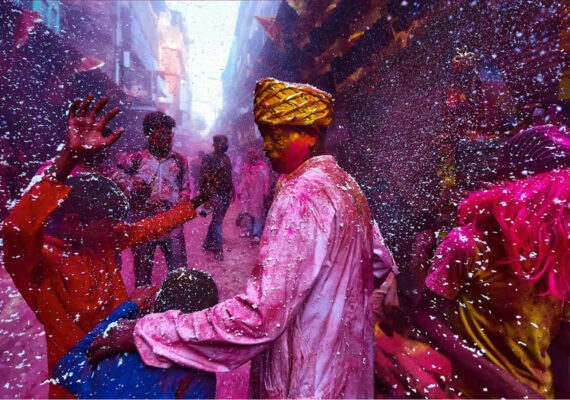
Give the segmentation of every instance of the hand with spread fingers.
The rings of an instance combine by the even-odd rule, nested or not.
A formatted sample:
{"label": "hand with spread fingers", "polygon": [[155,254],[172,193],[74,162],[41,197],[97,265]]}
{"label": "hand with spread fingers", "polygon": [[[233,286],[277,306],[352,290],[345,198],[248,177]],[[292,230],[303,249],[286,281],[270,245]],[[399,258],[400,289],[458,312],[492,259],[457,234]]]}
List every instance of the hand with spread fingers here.
{"label": "hand with spread fingers", "polygon": [[122,128],[116,129],[113,133],[108,136],[104,136],[103,132],[108,123],[120,112],[119,108],[114,108],[101,118],[97,118],[108,101],[108,97],[104,97],[89,111],[90,106],[93,101],[94,96],[90,94],[82,101],[78,98],[71,104],[68,116],[67,147],[79,156],[85,156],[108,147],[114,143],[120,136],[123,132]]}
{"label": "hand with spread fingers", "polygon": [[119,108],[114,108],[103,117],[99,119],[99,115],[108,101],[108,97],[104,97],[89,111],[90,106],[93,101],[93,95],[89,94],[84,100],[76,99],[69,108],[67,128],[67,139],[65,145],[55,159],[53,164],[46,171],[46,175],[50,175],[57,180],[64,182],[75,166],[86,157],[110,146],[120,137],[124,130],[121,128],[115,130],[109,135],[105,136],[103,133],[108,123],[120,112]]}

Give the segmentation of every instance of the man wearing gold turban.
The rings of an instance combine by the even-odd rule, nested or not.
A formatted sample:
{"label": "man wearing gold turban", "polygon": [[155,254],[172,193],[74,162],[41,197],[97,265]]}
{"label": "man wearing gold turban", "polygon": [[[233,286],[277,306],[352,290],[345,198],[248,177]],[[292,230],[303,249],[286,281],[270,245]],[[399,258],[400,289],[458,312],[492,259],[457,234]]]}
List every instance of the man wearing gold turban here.
{"label": "man wearing gold turban", "polygon": [[396,267],[370,216],[369,206],[359,186],[336,162],[333,156],[324,154],[323,135],[334,114],[331,95],[309,86],[264,79],[257,83],[254,104],[255,120],[264,139],[263,148],[276,171],[285,174],[269,212],[260,244],[256,265],[248,282],[245,293],[223,302],[206,311],[184,315],[177,311],[146,316],[135,325],[134,334],[137,349],[146,364],[164,368],[176,364],[207,371],[221,372],[231,370],[251,360],[250,397],[258,398],[373,398],[373,334],[372,311],[373,269],[386,274]]}

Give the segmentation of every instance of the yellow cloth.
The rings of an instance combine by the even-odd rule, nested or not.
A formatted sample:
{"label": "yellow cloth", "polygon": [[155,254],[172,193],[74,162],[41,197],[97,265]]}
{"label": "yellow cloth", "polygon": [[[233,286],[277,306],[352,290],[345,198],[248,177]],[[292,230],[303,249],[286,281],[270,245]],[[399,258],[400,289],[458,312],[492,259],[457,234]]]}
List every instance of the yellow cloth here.
{"label": "yellow cloth", "polygon": [[[512,276],[508,271],[508,267],[495,261],[502,256],[500,249],[502,245],[496,245],[493,252],[486,244],[475,238],[470,226],[463,226],[452,231],[440,246],[434,258],[432,268],[426,280],[426,286],[437,294],[454,301],[454,306],[448,317],[451,328],[461,337],[477,344],[479,350],[483,348],[485,356],[497,365],[547,398],[553,398],[553,380],[550,368],[551,362],[547,350],[563,321],[570,321],[570,305],[551,295],[541,296],[544,290],[531,283]],[[484,383],[475,381],[469,376],[461,376],[461,371],[457,371],[459,376],[457,387],[469,398],[488,398],[491,394],[483,391]]]}
{"label": "yellow cloth", "polygon": [[334,111],[332,95],[308,85],[284,82],[271,78],[266,78],[257,82],[255,91],[254,104],[254,115],[256,124],[302,126],[327,126],[331,123]]}

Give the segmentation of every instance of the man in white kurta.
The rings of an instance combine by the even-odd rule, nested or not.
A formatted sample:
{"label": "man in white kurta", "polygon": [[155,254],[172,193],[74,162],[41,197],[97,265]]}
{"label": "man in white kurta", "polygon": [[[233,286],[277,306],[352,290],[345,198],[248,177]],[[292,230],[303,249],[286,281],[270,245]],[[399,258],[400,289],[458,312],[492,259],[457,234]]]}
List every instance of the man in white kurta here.
{"label": "man in white kurta", "polygon": [[[251,360],[250,397],[258,398],[373,398],[373,324],[372,309],[374,242],[377,238],[379,268],[393,269],[392,260],[375,229],[366,199],[355,181],[339,167],[333,156],[306,153],[319,145],[318,133],[308,132],[290,135],[284,131],[261,128],[265,149],[274,169],[288,174],[281,182],[275,199],[269,212],[260,244],[258,257],[244,293],[198,313],[186,314],[176,311],[149,315],[140,320],[134,329],[134,343],[146,365],[165,368],[175,364],[207,371],[221,372],[231,370]],[[256,99],[266,90],[278,89],[290,84],[273,80],[262,80],[256,88]],[[308,97],[318,97],[324,92],[302,85],[286,86]],[[331,122],[332,102],[328,94],[323,100],[331,112],[319,121]],[[294,170],[288,170],[287,161],[302,160]],[[289,98],[291,94],[286,90],[282,95]],[[296,98],[302,104],[306,104],[304,98]]]}
{"label": "man in white kurta", "polygon": [[373,256],[373,231],[367,203],[356,183],[337,164],[332,156],[321,156],[310,159],[286,178],[270,210],[260,245],[258,258],[245,292],[206,311],[185,315],[175,311],[147,316],[138,322],[135,331],[135,343],[146,365],[165,368],[175,364],[216,372],[229,371],[253,359],[250,395],[255,398],[276,398],[280,397],[373,398],[373,336],[371,295],[373,290],[372,260]]}

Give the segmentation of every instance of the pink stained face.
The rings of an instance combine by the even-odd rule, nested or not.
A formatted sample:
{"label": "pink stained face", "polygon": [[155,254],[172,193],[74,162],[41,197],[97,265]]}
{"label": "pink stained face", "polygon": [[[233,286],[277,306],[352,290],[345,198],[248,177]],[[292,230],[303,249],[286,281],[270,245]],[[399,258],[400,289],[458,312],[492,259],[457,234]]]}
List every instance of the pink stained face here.
{"label": "pink stained face", "polygon": [[172,146],[172,139],[174,134],[172,128],[168,127],[160,127],[150,131],[147,137],[150,144],[156,146],[157,148],[168,149],[170,150]]}
{"label": "pink stained face", "polygon": [[295,127],[285,126],[275,126],[261,125],[259,128],[264,141],[262,149],[266,154],[270,161],[273,169],[277,172],[287,174],[292,172],[305,162],[310,156],[311,147],[315,145],[316,138]]}

